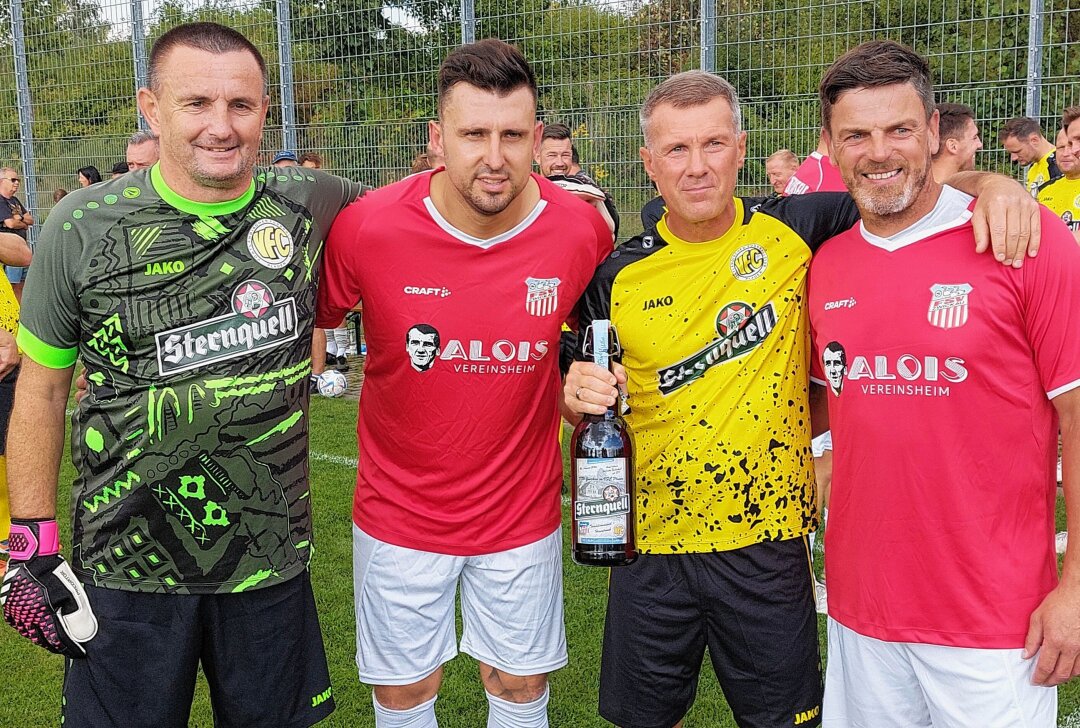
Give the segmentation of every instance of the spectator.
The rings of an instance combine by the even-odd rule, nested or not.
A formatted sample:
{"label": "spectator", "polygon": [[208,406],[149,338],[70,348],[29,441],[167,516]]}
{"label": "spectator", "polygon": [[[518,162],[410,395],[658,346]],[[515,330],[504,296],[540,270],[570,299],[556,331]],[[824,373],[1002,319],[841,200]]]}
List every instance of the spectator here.
{"label": "spectator", "polygon": [[77,171],[77,177],[80,187],[84,188],[101,182],[102,178],[97,168],[91,164],[82,168]]}
{"label": "spectator", "polygon": [[933,171],[935,180],[941,183],[957,172],[975,170],[975,155],[983,146],[978,127],[975,122],[973,109],[963,104],[943,102],[936,105],[939,116],[938,148],[933,157]]}
{"label": "spectator", "polygon": [[324,163],[321,155],[314,152],[306,152],[299,157],[300,166],[308,168],[321,169]]}
{"label": "spectator", "polygon": [[159,159],[160,149],[158,137],[152,131],[140,130],[131,135],[128,141],[126,151],[126,160],[129,171],[135,171],[153,166]]}
{"label": "spectator", "polygon": [[54,204],[60,202],[60,200],[68,194],[68,190],[61,188],[56,188],[53,193],[53,198]]}
{"label": "spectator", "polygon": [[579,170],[576,174],[571,174],[573,163],[573,152],[572,135],[569,127],[561,123],[554,123],[544,126],[540,146],[535,160],[543,175],[576,196],[594,205],[605,219],[612,231],[613,240],[617,239],[619,220],[617,208],[610,194],[598,186],[593,179]]}
{"label": "spectator", "polygon": [[115,179],[129,171],[129,166],[126,161],[120,161],[113,165],[111,172],[111,179]]}
{"label": "spectator", "polygon": [[418,151],[414,157],[410,166],[410,170],[411,174],[414,174],[433,169],[433,168],[430,162],[428,151]]}
{"label": "spectator", "polygon": [[[31,213],[16,196],[19,187],[20,179],[16,170],[11,167],[0,168],[0,214],[4,214],[3,229],[14,233],[23,239],[27,239],[29,229],[34,223],[34,219]],[[25,267],[7,265],[5,269],[5,273],[15,295],[17,301],[21,301],[24,279],[26,271]]]}
{"label": "spectator", "polygon": [[999,141],[1010,155],[1010,160],[1027,167],[1026,180],[1027,187],[1033,196],[1037,195],[1038,187],[1063,175],[1056,162],[1055,146],[1044,137],[1039,122],[1029,117],[1017,117],[1007,121],[999,133]]}
{"label": "spectator", "polygon": [[768,180],[773,190],[773,196],[779,196],[783,195],[788,183],[799,166],[798,157],[788,149],[780,149],[769,156],[764,163]]}
{"label": "spectator", "polygon": [[274,157],[272,161],[272,166],[279,167],[290,167],[297,166],[298,160],[295,154],[291,151],[279,151]]}

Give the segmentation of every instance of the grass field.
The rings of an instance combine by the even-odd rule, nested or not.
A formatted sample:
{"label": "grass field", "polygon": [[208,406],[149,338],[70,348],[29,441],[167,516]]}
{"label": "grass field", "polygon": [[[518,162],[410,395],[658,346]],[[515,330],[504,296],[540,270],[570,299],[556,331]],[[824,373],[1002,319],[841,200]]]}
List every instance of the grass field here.
{"label": "grass field", "polygon": [[[348,400],[328,400],[314,396],[311,415],[312,495],[314,501],[316,550],[312,565],[313,582],[327,648],[337,711],[320,726],[361,727],[374,725],[369,689],[357,683],[354,660],[354,631],[351,595],[351,503],[354,478],[356,402]],[[552,676],[551,723],[554,728],[590,728],[610,725],[597,716],[596,699],[605,598],[606,570],[578,567],[570,561],[567,545],[565,561],[565,596],[570,665]],[[63,669],[62,659],[30,644],[6,627],[0,630],[0,662],[9,672],[0,681],[0,727],[20,725],[41,727],[59,725],[60,693]],[[446,666],[446,678],[436,709],[442,728],[482,728],[486,723],[486,705],[473,660],[461,655]],[[696,703],[685,721],[686,728],[726,728],[735,725],[710,668],[704,669]],[[1059,726],[1080,726],[1080,680],[1060,688]],[[206,728],[213,725],[205,683],[200,680],[189,725]],[[61,476],[60,503],[65,505],[73,471],[66,461]],[[1059,528],[1063,527],[1063,510],[1058,504]],[[824,633],[824,617],[819,617],[819,633]]]}

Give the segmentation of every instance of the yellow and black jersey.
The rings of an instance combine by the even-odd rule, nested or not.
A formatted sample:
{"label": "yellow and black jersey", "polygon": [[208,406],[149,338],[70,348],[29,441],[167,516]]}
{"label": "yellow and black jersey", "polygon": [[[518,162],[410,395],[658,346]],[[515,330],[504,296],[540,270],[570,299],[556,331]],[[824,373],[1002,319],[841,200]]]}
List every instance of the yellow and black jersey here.
{"label": "yellow and black jersey", "polygon": [[1044,205],[1062,219],[1073,233],[1080,229],[1080,179],[1070,179],[1066,177],[1062,177],[1045,184],[1039,188],[1037,198],[1040,203]]}
{"label": "yellow and black jersey", "polygon": [[13,334],[17,334],[19,317],[19,305],[13,291],[12,287],[3,270],[0,270],[0,328],[8,331]]}
{"label": "yellow and black jersey", "polygon": [[806,275],[812,251],[825,240],[855,225],[858,213],[848,194],[823,193],[770,200],[734,198],[736,217],[730,229],[718,239],[702,243],[685,242],[669,232],[666,216],[651,230],[624,243],[599,267],[581,302],[581,327],[596,319],[610,319],[617,330],[628,378],[629,410],[626,418],[635,439],[638,547],[645,553],[722,552],[758,542],[796,538],[817,527],[807,394],[808,341]]}
{"label": "yellow and black jersey", "polygon": [[1036,197],[1040,187],[1063,176],[1062,172],[1056,161],[1056,150],[1052,150],[1030,165],[1027,171],[1026,179],[1028,190]]}

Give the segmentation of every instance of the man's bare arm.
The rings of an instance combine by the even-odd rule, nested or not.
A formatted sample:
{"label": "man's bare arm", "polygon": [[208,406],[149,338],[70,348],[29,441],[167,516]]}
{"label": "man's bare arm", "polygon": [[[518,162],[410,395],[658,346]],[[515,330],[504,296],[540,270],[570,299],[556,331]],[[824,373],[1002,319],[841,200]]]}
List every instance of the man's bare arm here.
{"label": "man's bare arm", "polygon": [[[1025,659],[1039,654],[1032,682],[1037,685],[1052,686],[1062,684],[1080,673],[1080,546],[1066,549],[1060,583],[1043,601],[1031,616],[1024,652]],[[1065,497],[1069,541],[1071,545],[1080,544],[1080,387],[1055,397],[1053,401],[1059,415],[1062,439],[1063,488]]]}
{"label": "man's bare arm", "polygon": [[4,233],[0,232],[0,263],[7,265],[20,267],[29,265],[32,257],[30,248],[24,239],[19,235],[12,233]]}
{"label": "man's bare arm", "polygon": [[65,412],[74,368],[54,369],[43,366],[24,356],[16,389],[14,406],[11,415],[7,440],[8,478],[10,509],[12,518],[33,519],[54,518],[56,514],[58,475],[64,446]]}
{"label": "man's bare arm", "polygon": [[1013,179],[993,173],[971,171],[955,173],[945,183],[977,198],[972,220],[976,241],[976,251],[982,253],[992,246],[996,259],[1006,265],[1021,268],[1025,256],[1035,257],[1039,248],[1041,231],[1040,206],[1025,188]]}
{"label": "man's bare arm", "polygon": [[811,418],[812,436],[817,437],[830,429],[827,395],[827,388],[815,383],[811,383],[809,393],[809,405]]}

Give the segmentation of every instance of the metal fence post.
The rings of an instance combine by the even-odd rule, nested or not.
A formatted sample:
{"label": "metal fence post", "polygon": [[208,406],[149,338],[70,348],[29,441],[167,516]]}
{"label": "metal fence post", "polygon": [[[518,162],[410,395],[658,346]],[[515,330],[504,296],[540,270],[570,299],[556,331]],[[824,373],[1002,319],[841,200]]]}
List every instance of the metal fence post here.
{"label": "metal fence post", "polygon": [[293,87],[291,22],[289,0],[276,0],[276,15],[279,61],[279,80],[281,103],[282,149],[297,152],[296,114]]}
{"label": "metal fence post", "polygon": [[1029,26],[1025,104],[1025,115],[1038,121],[1041,117],[1041,103],[1043,32],[1043,0],[1030,0],[1029,17]]}
{"label": "metal fence post", "polygon": [[[130,0],[131,26],[131,40],[134,69],[134,80],[136,94],[138,89],[147,85],[148,67],[144,22],[142,6],[142,0]],[[149,129],[146,121],[139,112],[136,112],[136,121],[139,128],[143,130]]]}
{"label": "metal fence post", "polygon": [[717,24],[715,0],[701,0],[700,5],[700,69],[709,72],[716,72],[716,36]]}
{"label": "metal fence post", "polygon": [[[23,169],[23,193],[25,206],[37,217],[36,185],[32,124],[33,120],[32,101],[29,88],[22,0],[11,0],[11,11],[14,43],[13,44],[15,77],[17,94],[21,149]],[[36,226],[32,226],[28,232],[31,246],[36,239]]]}
{"label": "metal fence post", "polygon": [[476,25],[474,0],[461,0],[461,38],[462,44],[467,44],[475,42]]}

